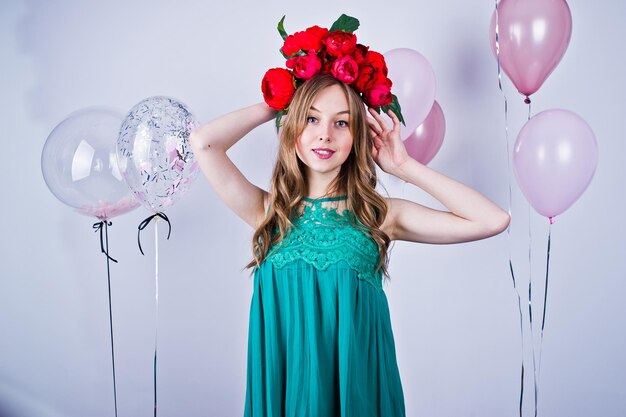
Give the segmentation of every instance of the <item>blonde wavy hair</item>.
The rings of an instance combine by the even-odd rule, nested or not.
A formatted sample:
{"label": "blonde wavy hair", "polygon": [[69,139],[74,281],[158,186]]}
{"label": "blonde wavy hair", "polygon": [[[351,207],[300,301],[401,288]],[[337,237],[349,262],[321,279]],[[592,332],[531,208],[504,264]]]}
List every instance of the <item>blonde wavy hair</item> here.
{"label": "blonde wavy hair", "polygon": [[254,259],[246,267],[258,267],[266,258],[271,248],[282,240],[288,232],[308,190],[304,166],[296,154],[296,143],[305,127],[311,106],[316,97],[323,89],[338,84],[345,93],[349,106],[349,128],[353,138],[353,148],[335,180],[330,184],[329,195],[344,192],[347,196],[347,209],[353,213],[358,222],[357,226],[369,234],[378,246],[379,260],[377,269],[387,275],[389,237],[380,228],[387,213],[387,203],[376,191],[377,177],[372,152],[372,140],[369,134],[364,104],[358,94],[349,86],[329,75],[319,75],[307,81],[297,89],[289,107],[289,112],[283,126],[277,160],[272,175],[268,209],[265,218],[255,231],[252,241]]}

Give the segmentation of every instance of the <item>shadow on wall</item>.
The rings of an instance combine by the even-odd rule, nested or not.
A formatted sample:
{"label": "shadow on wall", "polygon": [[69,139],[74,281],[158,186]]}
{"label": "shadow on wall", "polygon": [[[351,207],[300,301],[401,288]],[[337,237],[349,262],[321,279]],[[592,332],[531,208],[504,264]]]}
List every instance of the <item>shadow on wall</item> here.
{"label": "shadow on wall", "polygon": [[498,88],[495,60],[489,48],[487,31],[478,31],[469,26],[465,31],[466,36],[447,39],[447,47],[444,52],[440,52],[437,76],[437,99],[441,105],[446,119],[446,134],[440,151],[429,166],[450,176],[476,189],[501,205],[506,201],[506,146],[503,138],[504,132],[501,128],[502,116],[500,112],[492,113],[493,103],[500,105],[500,92]]}
{"label": "shadow on wall", "polygon": [[29,395],[25,392],[19,391],[0,382],[0,417],[65,417],[52,409],[50,405],[43,403],[39,397]]}

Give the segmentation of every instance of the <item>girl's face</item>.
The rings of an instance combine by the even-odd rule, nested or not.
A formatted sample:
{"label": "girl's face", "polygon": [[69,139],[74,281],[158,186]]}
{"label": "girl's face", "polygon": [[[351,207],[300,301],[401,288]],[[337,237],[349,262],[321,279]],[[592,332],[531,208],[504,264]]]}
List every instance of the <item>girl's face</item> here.
{"label": "girl's face", "polygon": [[353,139],[349,124],[350,118],[348,101],[343,90],[337,85],[332,85],[320,91],[314,100],[308,112],[307,120],[304,130],[297,140],[296,149],[297,156],[306,166],[307,177],[322,174],[332,179],[339,174],[341,166],[347,159],[352,149]]}

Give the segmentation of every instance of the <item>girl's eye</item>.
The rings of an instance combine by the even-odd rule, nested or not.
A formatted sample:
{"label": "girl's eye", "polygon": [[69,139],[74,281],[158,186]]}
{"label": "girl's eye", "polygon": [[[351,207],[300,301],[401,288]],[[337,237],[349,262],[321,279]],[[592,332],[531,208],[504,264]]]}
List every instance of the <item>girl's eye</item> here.
{"label": "girl's eye", "polygon": [[307,117],[307,123],[314,123],[318,120],[314,117],[311,116]]}
{"label": "girl's eye", "polygon": [[343,120],[340,120],[336,122],[338,126],[342,127],[346,127],[348,126],[348,122]]}

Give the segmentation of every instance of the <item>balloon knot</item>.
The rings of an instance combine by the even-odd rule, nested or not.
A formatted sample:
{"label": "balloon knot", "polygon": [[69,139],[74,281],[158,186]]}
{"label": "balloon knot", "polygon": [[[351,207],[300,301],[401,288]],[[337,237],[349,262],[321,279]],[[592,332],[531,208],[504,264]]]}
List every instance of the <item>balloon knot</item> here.
{"label": "balloon knot", "polygon": [[549,217],[550,224],[554,224],[555,222],[552,216]]}
{"label": "balloon knot", "polygon": [[530,99],[527,95],[524,101],[525,104],[530,104],[531,102],[531,100]]}

